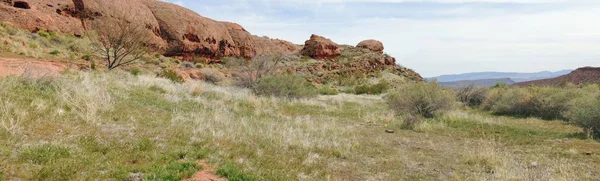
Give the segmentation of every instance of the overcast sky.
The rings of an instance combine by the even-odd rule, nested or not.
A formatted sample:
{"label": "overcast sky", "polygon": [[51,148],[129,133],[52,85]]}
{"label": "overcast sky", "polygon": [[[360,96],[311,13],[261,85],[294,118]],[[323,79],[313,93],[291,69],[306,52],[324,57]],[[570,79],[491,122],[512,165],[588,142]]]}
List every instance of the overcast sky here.
{"label": "overcast sky", "polygon": [[217,0],[168,0],[197,12],[203,16],[217,20],[237,22],[253,34],[283,39],[302,45],[313,33],[327,37],[340,44],[355,45],[363,39],[378,39],[384,43],[386,52],[397,58],[399,64],[415,70],[426,77],[448,74],[484,71],[532,72],[548,70],[553,71],[588,66],[600,66],[600,0]]}

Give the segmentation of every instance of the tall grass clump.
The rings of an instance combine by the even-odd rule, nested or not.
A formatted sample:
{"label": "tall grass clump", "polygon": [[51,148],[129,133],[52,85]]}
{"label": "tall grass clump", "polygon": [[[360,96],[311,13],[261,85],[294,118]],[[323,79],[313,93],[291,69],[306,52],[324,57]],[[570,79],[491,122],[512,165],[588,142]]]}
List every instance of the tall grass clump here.
{"label": "tall grass clump", "polygon": [[391,109],[398,113],[408,113],[414,115],[419,115],[428,118],[432,118],[439,114],[452,109],[455,99],[452,92],[439,86],[437,83],[418,83],[416,84],[408,85],[400,87],[390,92],[385,98],[387,103]]}
{"label": "tall grass clump", "polygon": [[318,92],[317,88],[308,81],[303,77],[296,75],[290,75],[287,74],[283,75],[278,75],[268,76],[258,79],[256,83],[251,88],[255,94],[265,96],[270,96],[290,98],[309,98],[317,96]]}

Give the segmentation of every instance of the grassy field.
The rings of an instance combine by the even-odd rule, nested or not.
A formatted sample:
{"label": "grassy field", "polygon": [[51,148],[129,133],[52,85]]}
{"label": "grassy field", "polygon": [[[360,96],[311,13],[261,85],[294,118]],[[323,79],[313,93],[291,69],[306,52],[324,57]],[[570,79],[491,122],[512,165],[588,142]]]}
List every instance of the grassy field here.
{"label": "grassy field", "polygon": [[[179,85],[168,80],[148,75],[135,76],[122,71],[104,72],[73,72],[65,72],[61,77],[35,79],[20,77],[0,78],[0,180],[125,180],[135,178],[150,180],[179,180],[190,176],[202,168],[197,162],[201,160],[216,166],[218,174],[230,180],[592,180],[600,178],[600,145],[597,141],[583,139],[582,130],[565,122],[492,116],[488,113],[467,109],[455,110],[441,117],[426,120],[411,130],[402,130],[402,120],[387,107],[381,96],[344,94],[297,100],[254,96],[250,90],[191,81]],[[393,134],[385,133],[389,129],[396,130]]]}

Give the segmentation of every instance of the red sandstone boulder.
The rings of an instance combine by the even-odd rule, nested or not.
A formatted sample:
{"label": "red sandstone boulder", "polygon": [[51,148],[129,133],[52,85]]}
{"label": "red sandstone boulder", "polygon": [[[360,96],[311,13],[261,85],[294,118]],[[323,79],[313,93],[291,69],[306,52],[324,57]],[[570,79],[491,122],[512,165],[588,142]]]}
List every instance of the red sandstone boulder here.
{"label": "red sandstone boulder", "polygon": [[371,51],[383,53],[384,47],[382,42],[375,40],[365,40],[361,42],[355,47],[362,48],[363,48],[371,50]]}
{"label": "red sandstone boulder", "polygon": [[313,34],[310,39],[305,42],[305,47],[301,50],[300,54],[302,55],[311,57],[317,59],[329,59],[334,58],[340,55],[342,50],[342,48],[338,45],[329,39],[316,35]]}

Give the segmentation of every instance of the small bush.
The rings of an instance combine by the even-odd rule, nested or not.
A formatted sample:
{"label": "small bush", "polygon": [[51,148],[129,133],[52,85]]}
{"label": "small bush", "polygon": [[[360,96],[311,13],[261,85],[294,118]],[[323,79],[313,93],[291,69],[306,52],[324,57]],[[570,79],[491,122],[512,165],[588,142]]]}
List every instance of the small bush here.
{"label": "small bush", "polygon": [[339,91],[337,89],[325,86],[322,87],[318,89],[319,94],[324,95],[338,95],[339,93]]}
{"label": "small bush", "polygon": [[162,74],[163,76],[164,77],[172,81],[178,83],[182,83],[186,81],[173,70],[163,70]]}
{"label": "small bush", "polygon": [[91,55],[85,54],[87,55],[84,55],[80,58],[87,61],[91,61],[92,60]]}
{"label": "small bush", "polygon": [[477,88],[473,86],[469,86],[459,89],[457,92],[457,99],[465,105],[470,107],[474,106],[478,106],[482,105],[487,97],[487,89],[483,88]]}
{"label": "small bush", "polygon": [[577,89],[568,89],[548,87],[529,87],[527,88],[512,88],[499,91],[492,91],[493,93],[485,100],[484,109],[488,109],[497,114],[524,117],[537,117],[545,119],[563,119],[565,118],[561,115],[569,109],[568,101],[581,96]]}
{"label": "small bush", "polygon": [[419,83],[412,85],[406,85],[398,88],[384,98],[391,109],[398,113],[408,113],[414,115],[419,115],[427,118],[431,118],[445,111],[452,109],[454,100],[454,95],[449,91],[441,87],[436,83]]}
{"label": "small bush", "polygon": [[60,51],[59,50],[54,50],[48,53],[52,55],[56,55],[60,54]]}
{"label": "small bush", "polygon": [[202,168],[201,166],[196,163],[190,162],[174,162],[164,166],[154,166],[148,174],[145,174],[145,180],[151,180],[172,181],[178,181],[189,177]]}
{"label": "small bush", "polygon": [[257,94],[257,95],[272,96],[291,98],[306,98],[315,97],[318,93],[316,87],[309,82],[303,77],[295,75],[276,75],[274,76],[267,76],[260,79],[256,82],[252,88],[253,92]]}
{"label": "small bush", "polygon": [[355,94],[369,94],[378,95],[383,93],[390,88],[390,84],[385,81],[380,82],[380,83],[372,85],[363,85],[355,87]]}
{"label": "small bush", "polygon": [[131,74],[137,76],[141,74],[141,70],[138,68],[134,68],[136,67],[132,68],[131,67],[130,72]]}
{"label": "small bush", "polygon": [[600,97],[590,97],[586,96],[576,99],[572,100],[569,104],[571,105],[571,109],[565,112],[564,115],[568,120],[577,125],[581,127],[586,131],[588,138],[593,136],[597,137],[600,136]]}
{"label": "small bush", "polygon": [[180,67],[185,68],[196,68],[196,65],[195,64],[191,62],[184,61],[180,63]]}
{"label": "small bush", "polygon": [[50,38],[50,34],[48,32],[42,31],[38,31],[37,34],[41,36],[46,38]]}
{"label": "small bush", "polygon": [[210,68],[203,68],[199,70],[201,71],[200,72],[203,76],[204,81],[215,84],[221,82],[225,80],[225,75],[217,70]]}
{"label": "small bush", "polygon": [[31,147],[25,149],[20,153],[19,158],[24,161],[28,161],[37,164],[44,164],[51,163],[59,159],[71,157],[71,154],[68,148],[63,147],[49,144],[44,145]]}
{"label": "small bush", "polygon": [[243,171],[233,164],[225,164],[218,169],[216,173],[224,178],[228,179],[230,181],[251,181],[258,180],[249,175]]}

